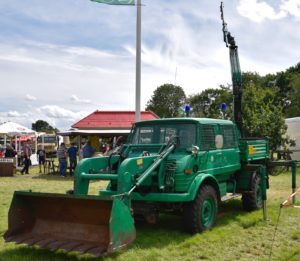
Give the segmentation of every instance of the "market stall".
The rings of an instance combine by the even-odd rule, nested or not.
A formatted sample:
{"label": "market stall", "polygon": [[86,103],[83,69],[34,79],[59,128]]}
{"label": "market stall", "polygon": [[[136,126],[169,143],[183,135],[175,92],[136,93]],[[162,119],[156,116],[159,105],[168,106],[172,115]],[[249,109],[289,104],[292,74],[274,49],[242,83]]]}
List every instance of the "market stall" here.
{"label": "market stall", "polygon": [[[36,139],[37,134],[35,131],[28,128],[17,123],[11,122],[6,122],[1,124],[0,125],[0,133],[4,138],[4,147],[6,147],[8,138],[10,138],[15,144],[15,150],[18,154],[19,151],[21,151],[21,139],[24,135],[30,135],[30,138]],[[0,176],[6,176],[7,174],[14,173],[16,168],[17,156],[17,154],[15,158],[6,158],[0,161]],[[35,148],[36,152],[37,148]]]}

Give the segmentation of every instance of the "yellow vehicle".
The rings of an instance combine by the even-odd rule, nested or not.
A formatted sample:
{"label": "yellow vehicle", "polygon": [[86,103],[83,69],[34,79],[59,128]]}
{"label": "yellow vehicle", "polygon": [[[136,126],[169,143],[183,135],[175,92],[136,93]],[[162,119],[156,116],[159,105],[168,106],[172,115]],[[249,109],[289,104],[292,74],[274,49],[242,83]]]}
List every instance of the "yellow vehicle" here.
{"label": "yellow vehicle", "polygon": [[38,144],[38,146],[41,145],[44,149],[46,153],[47,157],[55,156],[58,144],[58,136],[55,134],[41,134],[43,135],[39,135],[37,140]]}

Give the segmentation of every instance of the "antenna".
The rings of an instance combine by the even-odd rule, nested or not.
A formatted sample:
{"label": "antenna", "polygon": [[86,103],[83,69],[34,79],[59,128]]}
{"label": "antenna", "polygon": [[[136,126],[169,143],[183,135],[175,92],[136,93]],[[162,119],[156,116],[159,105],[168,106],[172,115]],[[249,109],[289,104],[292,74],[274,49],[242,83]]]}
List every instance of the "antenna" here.
{"label": "antenna", "polygon": [[222,28],[224,39],[224,41],[226,45],[226,47],[233,48],[237,47],[235,42],[234,37],[231,36],[230,32],[228,32],[227,25],[227,24],[224,19],[224,10],[223,12],[224,5],[222,1],[220,7],[220,8],[222,24]]}
{"label": "antenna", "polygon": [[224,42],[226,43],[226,47],[228,47],[227,34],[228,34],[227,25],[227,24],[224,19],[224,13],[223,11],[224,5],[222,1],[220,7],[221,16],[222,24],[223,28],[222,29],[224,37]]}
{"label": "antenna", "polygon": [[174,85],[176,85],[177,73],[177,68],[176,66],[175,74]]}

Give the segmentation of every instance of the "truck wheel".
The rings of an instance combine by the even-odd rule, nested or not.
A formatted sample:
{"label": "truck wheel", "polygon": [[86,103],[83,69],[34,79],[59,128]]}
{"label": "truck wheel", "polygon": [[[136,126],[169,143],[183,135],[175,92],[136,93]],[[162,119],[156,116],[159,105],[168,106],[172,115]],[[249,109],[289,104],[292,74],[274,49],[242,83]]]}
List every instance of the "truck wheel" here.
{"label": "truck wheel", "polygon": [[216,192],[213,186],[205,185],[200,188],[196,197],[194,201],[186,204],[183,211],[183,223],[184,229],[188,232],[193,234],[201,232],[209,229],[213,226],[215,222],[218,209],[218,202]]}
{"label": "truck wheel", "polygon": [[246,192],[242,194],[242,199],[243,209],[247,211],[251,211],[256,210],[263,207],[262,206],[263,204],[261,186],[260,188],[261,179],[259,175],[255,171],[254,175],[255,175],[253,179],[252,179],[250,191]]}

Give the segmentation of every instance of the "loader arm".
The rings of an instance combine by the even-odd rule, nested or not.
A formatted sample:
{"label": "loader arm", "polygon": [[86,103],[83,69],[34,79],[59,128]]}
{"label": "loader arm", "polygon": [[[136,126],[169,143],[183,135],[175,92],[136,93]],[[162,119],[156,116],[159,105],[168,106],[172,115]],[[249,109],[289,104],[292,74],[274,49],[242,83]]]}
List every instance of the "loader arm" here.
{"label": "loader arm", "polygon": [[162,163],[162,161],[166,159],[175,148],[176,145],[174,144],[170,144],[170,146],[167,146],[165,150],[154,160],[153,164],[152,164],[144,171],[142,175],[141,175],[137,178],[136,183],[126,194],[129,196],[137,187],[142,185],[145,180],[152,172],[154,170]]}
{"label": "loader arm", "polygon": [[[161,163],[162,161],[166,159],[175,148],[177,142],[177,138],[174,138],[165,146],[161,153],[156,156],[143,156],[124,159],[120,165],[116,173],[107,172],[108,166],[108,157],[94,158],[87,159],[84,161],[80,162],[80,164],[76,169],[75,175],[74,190],[75,195],[88,195],[89,182],[92,180],[100,180],[117,181],[117,190],[115,191],[115,195],[121,194],[125,194],[128,196],[138,187],[142,185],[143,183]],[[113,155],[112,162],[114,163],[118,161],[121,155]],[[126,148],[128,155],[131,145]],[[144,144],[141,148],[147,148]]]}

